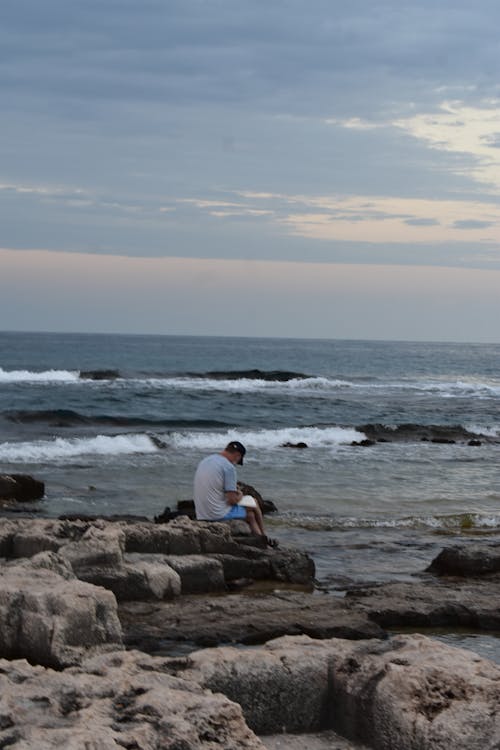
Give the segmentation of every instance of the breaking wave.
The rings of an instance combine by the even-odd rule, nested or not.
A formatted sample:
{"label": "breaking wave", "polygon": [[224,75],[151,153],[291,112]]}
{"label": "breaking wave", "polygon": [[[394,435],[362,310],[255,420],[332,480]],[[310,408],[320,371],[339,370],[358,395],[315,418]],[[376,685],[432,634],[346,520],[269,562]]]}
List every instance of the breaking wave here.
{"label": "breaking wave", "polygon": [[40,372],[25,370],[17,370],[7,371],[0,367],[0,383],[71,383],[78,382],[79,376],[79,371],[57,370],[49,370]]}
{"label": "breaking wave", "polygon": [[147,435],[125,435],[111,436],[99,435],[93,438],[75,439],[57,438],[53,440],[42,440],[27,442],[8,442],[0,444],[0,460],[13,463],[24,462],[54,461],[82,456],[108,455],[113,456],[140,453],[154,453],[159,450],[158,443]]}
{"label": "breaking wave", "polygon": [[375,529],[427,530],[443,534],[456,532],[471,533],[492,532],[500,530],[500,514],[483,513],[465,513],[442,515],[413,516],[397,518],[370,518],[315,516],[310,516],[291,513],[283,513],[273,522],[280,522],[287,526],[301,528],[313,531],[345,531]]}

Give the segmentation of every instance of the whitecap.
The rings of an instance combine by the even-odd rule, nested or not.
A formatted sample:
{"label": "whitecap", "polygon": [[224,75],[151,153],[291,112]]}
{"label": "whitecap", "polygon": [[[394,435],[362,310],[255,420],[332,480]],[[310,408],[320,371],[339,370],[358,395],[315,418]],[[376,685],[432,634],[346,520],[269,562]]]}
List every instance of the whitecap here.
{"label": "whitecap", "polygon": [[169,442],[179,448],[190,448],[206,450],[219,449],[231,440],[239,440],[248,448],[263,450],[282,447],[287,443],[295,444],[304,443],[311,448],[330,448],[365,439],[365,435],[354,428],[333,426],[324,428],[312,427],[292,427],[273,430],[269,429],[257,430],[229,430],[224,433],[216,432],[202,432],[174,433],[169,436]]}
{"label": "whitecap", "polygon": [[26,370],[14,370],[8,371],[0,367],[0,383],[24,383],[35,382],[39,383],[66,382],[74,382],[79,380],[79,373],[65,370],[50,370],[38,372]]}
{"label": "whitecap", "polygon": [[0,460],[7,462],[31,462],[48,461],[64,459],[87,455],[118,455],[138,453],[154,453],[159,449],[147,435],[124,435],[112,436],[98,435],[94,438],[76,439],[57,438],[49,441],[42,440],[29,442],[8,442],[0,444]]}

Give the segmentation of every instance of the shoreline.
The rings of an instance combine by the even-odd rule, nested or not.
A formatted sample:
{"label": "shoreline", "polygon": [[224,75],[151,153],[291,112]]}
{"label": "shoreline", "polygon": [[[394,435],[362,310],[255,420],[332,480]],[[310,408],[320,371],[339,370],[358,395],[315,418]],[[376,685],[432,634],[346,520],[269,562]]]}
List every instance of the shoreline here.
{"label": "shoreline", "polygon": [[[451,647],[418,634],[419,628],[468,627],[487,634],[500,630],[500,612],[495,602],[500,578],[500,546],[484,544],[444,549],[424,574],[425,582],[379,584],[349,590],[344,598],[316,591],[314,585],[314,566],[310,557],[298,548],[267,547],[240,522],[211,524],[180,517],[163,524],[137,520],[9,519],[0,524],[0,680],[7,680],[10,707],[25,699],[13,689],[17,681],[25,682],[28,695],[45,694],[52,706],[58,704],[62,680],[71,683],[72,709],[63,701],[65,722],[83,729],[84,703],[99,713],[107,748],[117,747],[116,728],[130,714],[140,723],[144,712],[159,712],[152,684],[160,679],[162,700],[169,704],[177,691],[188,691],[179,714],[206,694],[206,727],[217,717],[218,735],[228,738],[216,746],[233,750],[240,748],[278,750],[290,735],[289,748],[319,750],[335,738],[321,732],[340,731],[339,748],[396,747],[373,738],[363,720],[367,700],[363,685],[370,685],[370,711],[379,712],[381,738],[388,722],[404,744],[415,731],[412,748],[437,750],[438,724],[445,720],[448,734],[457,738],[456,748],[484,750],[486,739],[500,738],[500,727],[490,721],[474,734],[463,723],[463,701],[469,712],[492,712],[490,684],[500,681],[500,667],[472,653]],[[0,715],[6,717],[0,740],[39,750],[45,730],[35,711],[24,728],[0,700]],[[200,750],[214,747],[206,738],[202,741],[191,718],[175,725],[178,736]],[[102,675],[104,692],[116,695],[106,709],[90,680],[93,673]],[[450,695],[450,680],[459,660],[467,688]],[[135,695],[114,692],[107,680],[118,686],[125,680]],[[149,719],[149,730],[162,737],[162,722]],[[407,711],[416,711],[413,730],[405,725]],[[410,695],[415,680],[421,686],[418,699]],[[405,636],[390,633],[397,627],[407,630]],[[137,748],[150,748],[134,735]],[[419,733],[423,715],[426,733]],[[462,734],[469,744],[460,744]]]}

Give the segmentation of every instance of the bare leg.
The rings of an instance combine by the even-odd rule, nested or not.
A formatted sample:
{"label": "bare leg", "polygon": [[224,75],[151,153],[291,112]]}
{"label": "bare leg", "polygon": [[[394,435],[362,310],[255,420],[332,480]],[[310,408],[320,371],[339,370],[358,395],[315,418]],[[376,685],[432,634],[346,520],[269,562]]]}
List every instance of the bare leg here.
{"label": "bare leg", "polygon": [[247,508],[247,514],[246,519],[253,533],[257,535],[261,535],[265,536],[265,532],[263,522],[263,518],[262,513],[258,504],[256,508]]}

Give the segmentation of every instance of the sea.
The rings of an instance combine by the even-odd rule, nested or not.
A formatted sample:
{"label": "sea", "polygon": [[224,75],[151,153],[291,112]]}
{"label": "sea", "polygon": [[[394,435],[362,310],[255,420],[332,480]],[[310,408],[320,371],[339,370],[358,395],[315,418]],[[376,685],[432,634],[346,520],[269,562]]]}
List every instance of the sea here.
{"label": "sea", "polygon": [[24,511],[28,515],[56,517],[65,514],[133,514],[151,518],[191,497],[193,475],[200,458],[222,449],[229,440],[239,440],[248,448],[238,479],[254,487],[278,509],[265,517],[267,533],[281,543],[301,546],[315,559],[318,590],[342,596],[346,589],[371,583],[416,580],[443,547],[457,543],[470,544],[482,539],[500,541],[500,345],[486,344],[250,338],[0,332],[0,473],[27,473],[45,482],[46,499]]}

